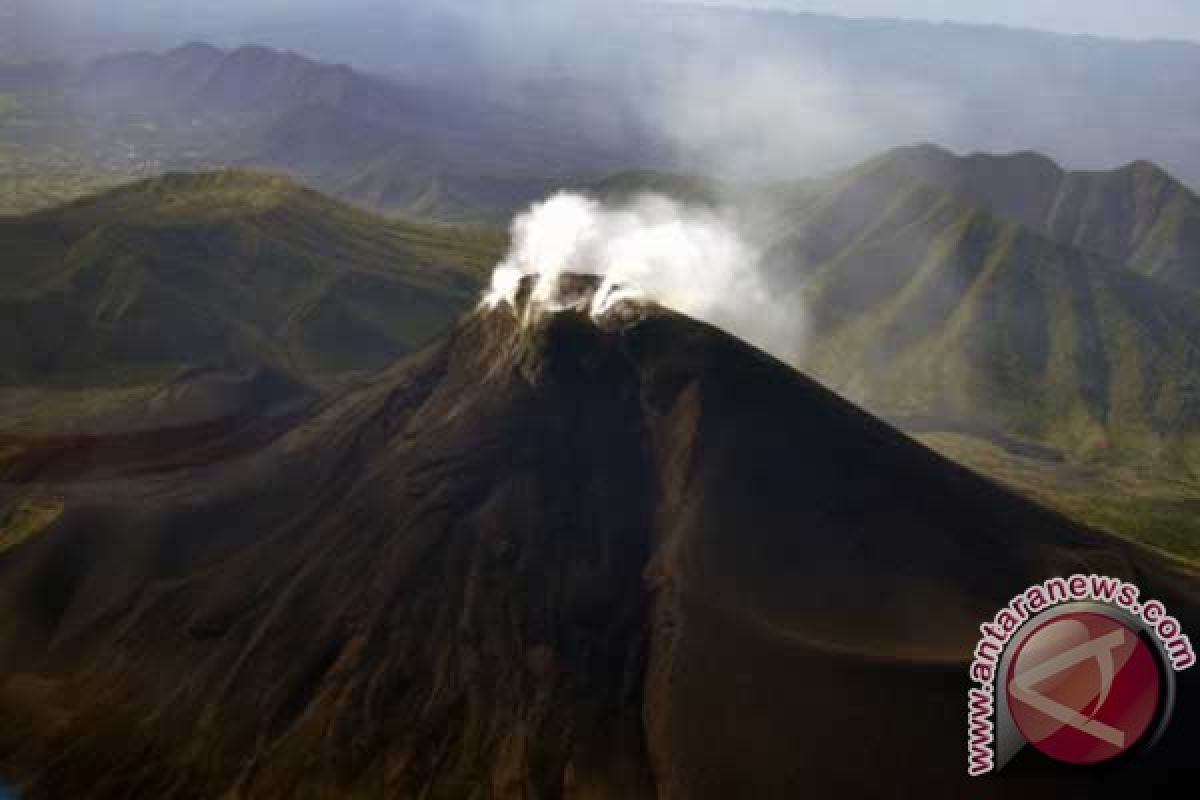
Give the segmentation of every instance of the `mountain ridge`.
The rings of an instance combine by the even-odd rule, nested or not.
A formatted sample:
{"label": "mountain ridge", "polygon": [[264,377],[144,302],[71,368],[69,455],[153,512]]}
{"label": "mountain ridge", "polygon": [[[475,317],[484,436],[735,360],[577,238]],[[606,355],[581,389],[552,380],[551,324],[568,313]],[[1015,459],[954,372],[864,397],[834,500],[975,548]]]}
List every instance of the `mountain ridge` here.
{"label": "mountain ridge", "polygon": [[1192,343],[1200,332],[1200,305],[1192,297],[1116,262],[1052,240],[1019,225],[961,202],[958,195],[915,181],[898,182],[865,169],[809,189],[808,200],[788,218],[793,231],[766,258],[780,290],[811,311],[813,329],[806,366],[825,381],[880,413],[922,413],[984,420],[997,427],[1076,450],[1120,446],[1108,438],[1121,432],[1183,444],[1197,428],[1199,351]]}
{"label": "mountain ridge", "polygon": [[283,177],[228,171],[198,175],[170,174],[31,215],[0,220],[0,233],[10,245],[0,283],[0,300],[5,307],[4,363],[11,382],[32,373],[42,382],[76,373],[108,372],[120,381],[122,372],[234,363],[267,365],[304,378],[323,371],[368,368],[412,350],[471,305],[500,243],[464,229],[428,227],[386,220],[326,198]]}
{"label": "mountain ridge", "polygon": [[1164,281],[1193,290],[1200,288],[1200,198],[1160,166],[1142,159],[1109,171],[1067,171],[1047,157],[1032,151],[1003,156],[975,153],[961,158],[931,144],[891,151],[856,169],[894,174],[898,180],[911,179],[962,195],[966,200],[1064,244],[1090,251]]}
{"label": "mountain ridge", "polygon": [[[621,163],[619,157],[590,141],[585,129],[564,138],[536,116],[476,97],[468,101],[433,88],[363,73],[348,65],[319,62],[295,53],[252,44],[226,51],[206,44],[195,43],[163,53],[144,52],[104,58],[77,71],[76,85],[86,96],[78,101],[105,117],[122,110],[136,115],[161,114],[171,120],[182,115],[185,129],[191,115],[215,115],[215,125],[232,125],[232,133],[201,148],[208,161],[252,168],[283,169],[333,194],[383,210],[413,214],[432,211],[448,219],[488,218],[532,201],[538,187],[578,170],[585,173]],[[490,177],[491,183],[478,192],[457,192],[453,205],[421,202],[438,181],[470,186]]]}

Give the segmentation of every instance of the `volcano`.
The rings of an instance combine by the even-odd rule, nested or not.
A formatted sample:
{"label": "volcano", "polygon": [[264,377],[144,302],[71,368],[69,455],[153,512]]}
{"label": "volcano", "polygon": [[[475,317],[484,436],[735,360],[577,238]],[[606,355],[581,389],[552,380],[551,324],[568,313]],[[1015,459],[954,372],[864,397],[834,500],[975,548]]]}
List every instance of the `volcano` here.
{"label": "volcano", "polygon": [[[543,314],[525,290],[513,302],[479,309],[433,344],[307,416],[265,449],[139,481],[77,486],[61,516],[0,557],[0,774],[14,778],[29,798],[776,798],[812,795],[1085,796],[1112,775],[1076,772],[1073,783],[1032,774],[969,783],[965,775],[967,663],[981,623],[1023,588],[1052,576],[1093,571],[1133,579],[1190,627],[1200,624],[1200,583],[1195,572],[1126,543],[1084,530],[935,455],[781,363],[714,328],[646,303],[627,303],[597,318],[580,301]],[[1175,723],[1158,749],[1155,771],[1133,771],[1139,786],[1164,780],[1195,740],[1200,687],[1183,672]],[[596,282],[578,277],[572,298]]]}

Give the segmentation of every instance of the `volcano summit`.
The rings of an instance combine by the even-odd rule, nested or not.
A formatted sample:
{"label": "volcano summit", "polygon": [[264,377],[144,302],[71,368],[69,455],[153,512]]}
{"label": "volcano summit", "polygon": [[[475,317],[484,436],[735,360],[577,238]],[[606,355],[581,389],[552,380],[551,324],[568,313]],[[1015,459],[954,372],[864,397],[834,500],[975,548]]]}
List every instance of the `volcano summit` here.
{"label": "volcano summit", "polygon": [[[1036,776],[963,784],[965,670],[980,622],[1024,587],[1052,575],[1092,570],[1136,580],[1195,630],[1200,622],[1200,586],[1194,573],[1138,548],[1079,528],[932,454],[781,363],[714,328],[644,302],[608,323],[576,308],[533,314],[518,302],[473,312],[439,341],[308,417],[256,455],[85,492],[45,530],[0,556],[0,772],[17,778],[27,798],[400,797],[443,798],[791,798],[808,795],[876,796],[903,787],[940,796],[1083,796],[1095,791],[1094,776],[1054,784]],[[1184,674],[1177,723],[1158,751],[1168,765],[1194,742],[1198,687]]]}

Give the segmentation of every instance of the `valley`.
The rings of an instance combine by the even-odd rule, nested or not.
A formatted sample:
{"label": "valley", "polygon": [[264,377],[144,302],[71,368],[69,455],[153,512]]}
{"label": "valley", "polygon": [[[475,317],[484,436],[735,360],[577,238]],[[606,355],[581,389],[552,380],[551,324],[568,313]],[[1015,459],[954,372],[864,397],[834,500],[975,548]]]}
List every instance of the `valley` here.
{"label": "valley", "polygon": [[1135,459],[1122,466],[1075,459],[1058,454],[1050,459],[1034,455],[1015,453],[984,438],[954,433],[914,434],[919,441],[943,455],[1089,527],[1109,531],[1193,564],[1200,562],[1200,523],[1197,518],[1200,510],[1200,484],[1188,472],[1162,465],[1140,463]]}

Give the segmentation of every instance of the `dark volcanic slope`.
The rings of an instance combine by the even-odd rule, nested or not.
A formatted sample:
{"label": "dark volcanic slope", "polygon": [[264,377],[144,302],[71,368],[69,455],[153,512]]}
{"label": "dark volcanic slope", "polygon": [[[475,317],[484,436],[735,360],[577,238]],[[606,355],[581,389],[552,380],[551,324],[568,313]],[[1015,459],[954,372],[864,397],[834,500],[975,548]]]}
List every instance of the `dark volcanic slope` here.
{"label": "dark volcanic slope", "polygon": [[[28,780],[31,798],[392,797],[455,798],[761,798],[894,793],[897,787],[963,797],[965,661],[976,624],[1023,587],[1051,575],[1088,568],[1137,578],[1194,629],[1200,618],[1195,577],[1115,541],[1087,534],[938,458],[780,364],[713,329],[664,312],[603,328],[572,312],[549,316],[522,330],[508,310],[473,315],[438,343],[323,412],[251,463],[70,507],[47,530],[0,556],[0,770]],[[1051,787],[1025,781],[973,783],[974,793],[1029,796]],[[1184,707],[1165,749],[1187,746],[1196,708]]]}

